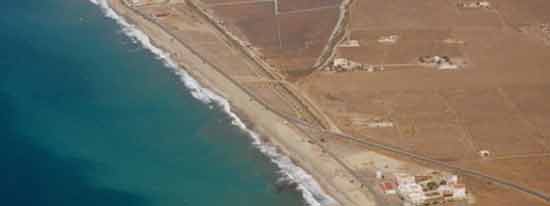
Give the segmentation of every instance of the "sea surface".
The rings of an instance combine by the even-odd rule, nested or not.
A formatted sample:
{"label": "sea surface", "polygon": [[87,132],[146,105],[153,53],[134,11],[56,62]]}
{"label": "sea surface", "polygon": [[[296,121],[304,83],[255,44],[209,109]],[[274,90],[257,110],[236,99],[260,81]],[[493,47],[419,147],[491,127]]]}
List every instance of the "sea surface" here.
{"label": "sea surface", "polygon": [[281,169],[281,161],[274,163],[274,157],[261,152],[257,141],[238,127],[221,103],[202,101],[194,97],[186,82],[153,53],[129,36],[113,18],[107,18],[99,6],[86,0],[18,0],[2,2],[0,9],[0,90],[0,205],[11,206],[39,205],[44,206],[287,206],[305,205],[312,202],[286,178],[301,182],[299,177]]}

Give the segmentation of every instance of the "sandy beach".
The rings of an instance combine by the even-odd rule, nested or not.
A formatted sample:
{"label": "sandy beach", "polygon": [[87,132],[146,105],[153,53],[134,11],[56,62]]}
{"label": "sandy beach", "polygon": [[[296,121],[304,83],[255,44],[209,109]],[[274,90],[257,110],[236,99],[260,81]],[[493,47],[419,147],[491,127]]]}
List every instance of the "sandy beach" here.
{"label": "sandy beach", "polygon": [[[220,67],[213,64],[199,48],[192,48],[185,44],[186,40],[177,39],[158,24],[150,21],[127,6],[120,0],[109,0],[110,5],[115,11],[129,22],[148,35],[156,46],[171,54],[171,59],[203,85],[222,96],[239,112],[239,116],[248,120],[254,124],[252,129],[278,148],[282,153],[289,156],[294,162],[313,176],[321,186],[323,190],[337,201],[325,202],[325,204],[334,205],[351,206],[356,205],[366,206],[375,204],[370,194],[362,188],[359,182],[336,160],[326,155],[322,148],[287,121],[267,108],[247,91],[243,90],[242,86],[229,75],[220,71]],[[226,60],[228,66],[247,58]],[[209,34],[220,39],[225,38],[220,34],[216,34],[214,30],[209,30]],[[226,52],[239,53],[238,49],[223,45],[227,48]],[[185,28],[185,24],[180,24]]]}
{"label": "sandy beach", "polygon": [[[314,199],[312,205],[402,205],[404,196],[387,194],[379,185],[391,180],[378,177],[379,171],[392,177],[399,173],[419,175],[435,172],[452,173],[460,176],[460,184],[467,185],[467,197],[461,198],[462,204],[496,205],[503,201],[508,205],[538,205],[542,200],[546,205],[549,200],[546,170],[550,148],[548,139],[549,109],[544,103],[549,99],[547,73],[550,24],[544,22],[548,15],[542,11],[550,5],[507,1],[482,7],[448,2],[428,3],[419,0],[388,3],[384,1],[306,0],[241,1],[225,0],[147,0],[137,1],[109,0],[113,9],[132,25],[122,25],[144,32],[162,52],[153,52],[177,67],[177,71],[185,71],[204,86],[219,95],[226,112],[236,120],[246,119],[251,128],[307,172],[310,185],[298,177],[293,179],[303,188],[305,200]],[[444,56],[445,67],[425,63]],[[427,12],[438,18],[426,18]]]}

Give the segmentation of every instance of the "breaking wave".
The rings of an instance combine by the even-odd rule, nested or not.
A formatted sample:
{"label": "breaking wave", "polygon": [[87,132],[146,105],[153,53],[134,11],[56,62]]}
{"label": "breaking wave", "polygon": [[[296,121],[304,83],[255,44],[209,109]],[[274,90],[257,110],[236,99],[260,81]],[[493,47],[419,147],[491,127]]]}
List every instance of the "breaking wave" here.
{"label": "breaking wave", "polygon": [[311,206],[319,206],[336,204],[335,200],[323,192],[319,184],[315,181],[311,175],[301,168],[294,164],[290,158],[278,152],[275,146],[263,142],[259,135],[247,127],[243,122],[232,110],[228,101],[221,96],[208,89],[203,87],[184,70],[178,68],[177,64],[171,59],[169,53],[163,51],[154,45],[146,34],[120,16],[111,8],[106,0],[89,0],[94,4],[98,5],[102,10],[106,17],[114,19],[122,28],[122,32],[131,38],[134,43],[138,43],[145,48],[149,50],[159,58],[166,66],[170,68],[179,76],[186,87],[190,90],[193,97],[206,104],[214,103],[223,109],[226,114],[230,116],[232,120],[232,124],[238,127],[247,133],[252,139],[254,144],[262,153],[266,155],[280,168],[282,176],[280,180],[289,182],[296,183],[298,189],[301,193],[307,204]]}

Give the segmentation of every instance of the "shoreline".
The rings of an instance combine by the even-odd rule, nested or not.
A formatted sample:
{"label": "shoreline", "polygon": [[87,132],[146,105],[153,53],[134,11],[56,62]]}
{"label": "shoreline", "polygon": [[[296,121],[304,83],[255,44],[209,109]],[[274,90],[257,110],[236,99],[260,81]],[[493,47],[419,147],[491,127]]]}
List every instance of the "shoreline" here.
{"label": "shoreline", "polygon": [[[331,170],[340,168],[338,163],[321,157],[323,153],[322,148],[307,142],[308,137],[288,124],[285,120],[266,108],[259,102],[252,100],[248,93],[222,74],[218,72],[206,62],[183,45],[174,45],[173,39],[175,38],[158,26],[137,14],[118,0],[107,0],[108,4],[115,14],[110,14],[106,11],[109,17],[116,19],[113,15],[121,16],[132,24],[117,22],[124,27],[125,33],[129,29],[137,29],[145,34],[152,42],[141,42],[146,48],[149,43],[159,51],[152,51],[165,61],[168,67],[172,67],[176,73],[181,76],[185,84],[191,91],[194,97],[206,103],[216,102],[233,120],[233,124],[239,127],[251,136],[256,146],[284,171],[289,169],[298,170],[298,174],[286,174],[292,181],[297,183],[305,199],[312,198],[318,203],[309,202],[310,205],[374,205],[374,202],[365,196],[360,197],[356,194],[350,195],[346,192],[355,187],[352,183],[335,181],[349,180],[351,177],[337,178],[329,176]],[[235,113],[232,108],[236,110],[238,114],[253,123],[253,133]],[[172,53],[183,53],[182,57],[173,61],[165,51]],[[269,144],[263,144],[263,138],[267,139]],[[99,0],[91,0],[97,4]],[[206,86],[207,90],[200,86]],[[283,168],[286,167],[297,167],[295,168]]]}

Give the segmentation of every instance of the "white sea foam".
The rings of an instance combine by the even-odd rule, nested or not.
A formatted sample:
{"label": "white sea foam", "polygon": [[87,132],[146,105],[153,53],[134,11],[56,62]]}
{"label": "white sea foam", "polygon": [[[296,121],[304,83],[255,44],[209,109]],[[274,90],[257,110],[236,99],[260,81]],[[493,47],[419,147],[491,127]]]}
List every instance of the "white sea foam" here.
{"label": "white sea foam", "polygon": [[297,189],[301,191],[303,197],[308,205],[315,206],[332,205],[337,202],[325,193],[311,175],[301,168],[294,164],[290,158],[279,153],[274,145],[264,143],[258,134],[248,128],[243,122],[232,110],[228,101],[221,96],[202,86],[183,69],[179,69],[177,65],[170,57],[169,53],[163,51],[159,48],[153,45],[148,36],[134,25],[128,23],[124,18],[120,16],[111,8],[106,0],[89,0],[94,4],[98,5],[102,10],[106,16],[113,19],[122,27],[122,31],[136,43],[140,43],[145,48],[149,50],[157,56],[167,67],[172,69],[181,79],[184,84],[191,92],[192,96],[204,103],[208,104],[213,103],[222,108],[225,113],[230,116],[232,120],[232,124],[238,127],[247,133],[253,139],[253,143],[261,152],[269,157],[281,170],[283,176],[281,180],[297,183]]}

